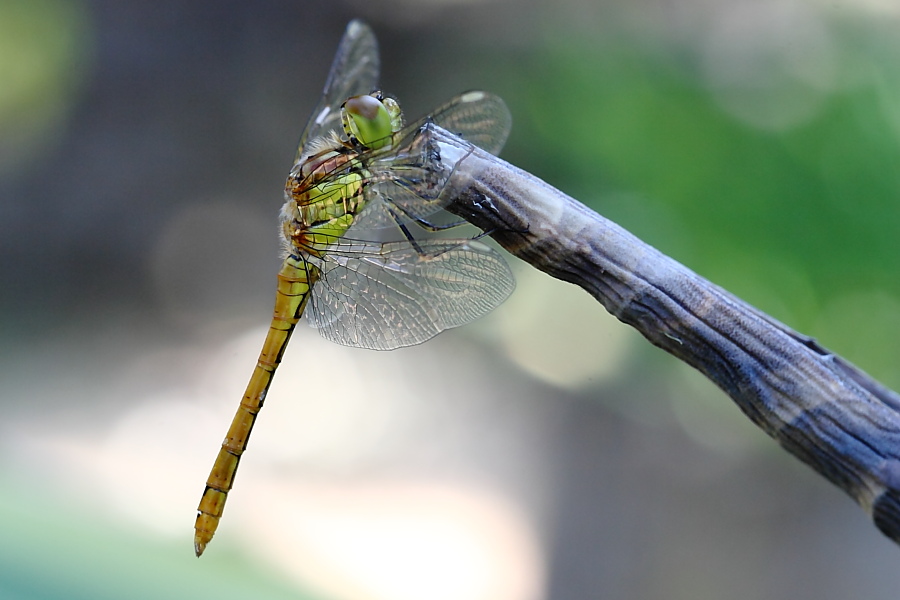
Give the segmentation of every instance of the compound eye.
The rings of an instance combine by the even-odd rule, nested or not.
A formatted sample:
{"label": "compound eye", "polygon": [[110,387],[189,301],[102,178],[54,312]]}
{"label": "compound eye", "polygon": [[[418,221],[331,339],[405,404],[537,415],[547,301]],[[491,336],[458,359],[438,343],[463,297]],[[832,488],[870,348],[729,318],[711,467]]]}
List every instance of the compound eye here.
{"label": "compound eye", "polygon": [[392,121],[390,113],[383,103],[376,98],[369,95],[350,97],[342,107],[342,122],[345,133],[352,143],[357,143],[367,148],[376,149],[387,145],[391,142],[392,126]]}

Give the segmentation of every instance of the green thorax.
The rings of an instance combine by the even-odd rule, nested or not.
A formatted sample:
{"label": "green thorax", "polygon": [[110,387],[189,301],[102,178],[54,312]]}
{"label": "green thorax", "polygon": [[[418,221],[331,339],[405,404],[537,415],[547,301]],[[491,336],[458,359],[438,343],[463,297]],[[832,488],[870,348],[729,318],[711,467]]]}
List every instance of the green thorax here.
{"label": "green thorax", "polygon": [[393,136],[402,128],[402,118],[399,106],[393,99],[383,97],[379,91],[369,95],[352,97],[341,106],[342,123],[346,141],[335,135],[311,141],[304,150],[302,158],[293,168],[286,182],[286,203],[282,210],[284,236],[290,244],[302,252],[319,255],[337,238],[344,236],[353,223],[355,217],[365,206],[364,186],[366,173],[359,159],[361,155],[372,150],[389,150],[394,142]]}

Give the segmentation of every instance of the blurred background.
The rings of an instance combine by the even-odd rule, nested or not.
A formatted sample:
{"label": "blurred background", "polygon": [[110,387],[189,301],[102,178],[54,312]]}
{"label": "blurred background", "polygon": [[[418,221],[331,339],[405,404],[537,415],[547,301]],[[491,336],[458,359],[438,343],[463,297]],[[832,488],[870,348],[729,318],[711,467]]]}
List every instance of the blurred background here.
{"label": "blurred background", "polygon": [[272,388],[217,536],[200,561],[192,555],[193,516],[209,469],[254,364],[271,312],[278,261],[277,215],[297,138],[320,93],[345,23],[357,16],[371,23],[382,44],[383,85],[414,118],[465,89],[488,89],[507,99],[515,121],[504,158],[554,184],[710,279],[851,360],[888,385],[900,389],[900,34],[900,7],[894,0],[425,0],[298,2],[0,0],[0,592],[0,599],[197,598],[434,600],[896,598],[898,547],[881,536],[855,504],[752,427],[722,392],[609,316],[583,292],[516,263],[517,293],[490,317],[412,349],[381,353],[330,346],[301,324]]}

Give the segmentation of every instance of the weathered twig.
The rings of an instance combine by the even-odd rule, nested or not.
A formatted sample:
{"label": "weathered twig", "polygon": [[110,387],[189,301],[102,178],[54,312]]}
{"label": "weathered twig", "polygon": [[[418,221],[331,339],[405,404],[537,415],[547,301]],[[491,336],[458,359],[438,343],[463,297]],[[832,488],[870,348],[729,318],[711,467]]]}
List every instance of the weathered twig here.
{"label": "weathered twig", "polygon": [[[448,209],[486,231],[508,251],[554,277],[581,286],[621,321],[634,327],[652,343],[694,367],[722,388],[749,418],[789,451],[854,498],[886,536],[900,544],[900,396],[836,355],[733,296],[541,180],[476,148],[458,163],[452,175],[453,198]],[[469,151],[465,143],[435,125],[428,125],[423,131],[447,156]]]}

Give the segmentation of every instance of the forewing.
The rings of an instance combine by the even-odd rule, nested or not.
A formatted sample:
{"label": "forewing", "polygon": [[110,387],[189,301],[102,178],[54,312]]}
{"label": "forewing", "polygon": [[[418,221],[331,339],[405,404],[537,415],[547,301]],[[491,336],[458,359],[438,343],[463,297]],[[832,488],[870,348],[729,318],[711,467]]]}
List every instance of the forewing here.
{"label": "forewing", "polygon": [[503,258],[487,245],[471,240],[431,240],[418,242],[415,247],[408,242],[354,244],[347,242],[346,249],[337,244],[322,263],[322,277],[313,288],[307,314],[308,321],[326,339],[343,345],[383,350],[418,344],[427,340],[444,330],[466,324],[490,312],[507,298],[515,286],[513,275]]}
{"label": "forewing", "polygon": [[[471,91],[460,95],[434,110],[429,116],[437,125],[493,154],[499,154],[507,139],[512,125],[511,115],[504,101],[496,95],[482,91]],[[415,127],[421,126],[423,119]]]}
{"label": "forewing", "polygon": [[360,20],[353,20],[348,25],[339,46],[326,82],[322,98],[312,113],[300,138],[295,163],[299,160],[308,141],[315,139],[333,130],[340,131],[340,107],[347,98],[370,93],[377,88],[380,64],[377,40],[371,29]]}

